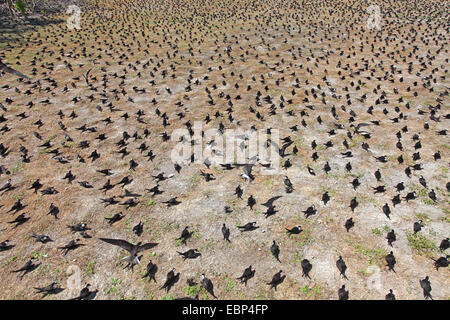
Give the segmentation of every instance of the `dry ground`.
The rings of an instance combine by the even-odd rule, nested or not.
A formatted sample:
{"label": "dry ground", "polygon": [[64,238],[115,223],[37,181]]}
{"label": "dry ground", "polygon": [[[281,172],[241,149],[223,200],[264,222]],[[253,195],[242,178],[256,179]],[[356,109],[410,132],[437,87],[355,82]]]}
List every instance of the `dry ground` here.
{"label": "dry ground", "polygon": [[[1,194],[0,241],[8,239],[17,246],[0,254],[0,299],[40,299],[32,288],[56,281],[66,289],[72,265],[79,267],[82,287],[87,283],[99,290],[96,299],[170,299],[200,292],[200,299],[212,298],[199,287],[188,287],[186,280],[192,277],[198,281],[203,272],[213,281],[219,299],[337,299],[337,290],[345,283],[352,299],[383,299],[391,287],[398,299],[424,299],[418,280],[430,276],[433,299],[450,298],[449,268],[434,269],[432,258],[442,257],[436,246],[449,235],[448,169],[449,139],[435,133],[448,127],[448,68],[448,4],[417,0],[413,6],[406,1],[374,1],[382,6],[381,31],[367,30],[365,10],[372,1],[225,1],[213,2],[143,1],[102,1],[83,8],[82,29],[69,31],[65,25],[66,14],[38,17],[29,24],[15,25],[2,18],[0,41],[1,59],[32,78],[28,84],[9,75],[0,79],[0,101],[8,110],[3,112],[10,130],[1,133],[0,141],[11,150],[0,162],[11,172],[0,176],[1,186],[11,177],[15,189]],[[280,137],[290,135],[299,151],[296,156],[288,149],[292,167],[273,176],[259,175],[249,184],[240,177],[241,169],[229,170],[196,164],[184,166],[178,175],[169,156],[177,141],[162,142],[160,134],[184,127],[185,122],[203,120],[208,113],[213,120],[203,128],[218,128],[220,123],[231,129],[241,127],[272,128],[280,130]],[[105,194],[98,190],[108,179],[95,171],[109,167],[114,173],[109,179],[115,184],[128,174],[134,181],[125,188],[141,195],[138,205],[127,210],[119,205],[106,207],[98,199],[124,194],[119,185]],[[122,238],[134,242],[158,241],[159,245],[146,253],[134,273],[123,269],[124,250],[99,241],[98,237]],[[85,221],[91,229],[91,239],[82,239],[83,246],[64,256],[58,248],[76,237],[66,226]],[[15,229],[8,222],[16,216],[6,212],[20,198],[31,220]],[[380,126],[370,125],[371,139],[356,134],[349,140],[351,110],[356,113],[354,124],[380,120]],[[390,199],[397,194],[395,185],[404,180],[407,192],[416,191],[419,198],[393,207]],[[124,131],[141,134],[142,140],[130,139],[127,148],[131,153],[122,159],[116,144]],[[38,146],[47,140],[73,161],[62,165]],[[20,268],[33,255],[42,265],[22,279],[11,271]],[[152,176],[162,172],[175,175],[160,183],[163,194],[152,197],[144,190],[157,185]],[[140,279],[150,258],[158,265],[157,284]],[[173,267],[182,277],[168,293],[158,290]],[[275,202],[278,214],[265,219],[263,203],[276,194],[284,196]],[[60,193],[48,196],[28,189],[37,178],[46,187],[52,186]],[[277,114],[269,116],[270,104],[255,105],[256,92],[272,97]],[[281,269],[288,276],[276,291],[265,284]],[[250,264],[257,270],[246,288],[236,280]],[[197,247],[203,255],[195,260],[183,261],[176,251],[182,251]],[[187,224],[196,232],[185,246],[175,240]],[[397,258],[396,273],[386,271],[384,256],[392,250]],[[343,280],[334,264],[340,254],[346,262],[348,280]],[[311,280],[303,278],[300,263],[305,257],[312,263]],[[407,237],[418,218],[426,223],[418,238]],[[236,226],[255,220],[260,229],[242,234]],[[30,237],[32,233],[47,233],[55,242],[40,244]],[[157,156],[150,162],[137,148],[143,141]],[[67,299],[78,295],[78,290],[67,290],[44,299]],[[280,263],[272,257],[269,247],[274,239],[281,246]],[[408,179],[403,169],[416,162],[424,165]],[[110,227],[104,219],[122,211],[125,218]],[[397,132],[406,125],[409,131],[402,134],[403,152],[395,147]],[[20,162],[19,144],[29,149],[30,163]],[[300,224],[304,230],[300,235],[288,237],[284,230]],[[223,241],[220,229],[224,222],[231,230],[230,244]],[[228,101],[218,93],[232,96],[234,122],[228,120]],[[314,203],[319,213],[306,219],[301,211]],[[140,221],[144,222],[144,234],[138,238],[130,229]],[[287,195],[282,182],[287,174],[296,190]],[[342,158],[344,138],[348,141],[354,158]],[[385,236],[393,227],[398,240],[389,248]],[[59,220],[47,214],[51,202],[60,208]],[[170,208],[161,202],[177,196],[182,203]],[[76,179],[71,185],[61,179],[70,168]],[[311,160],[311,141],[317,141],[318,161]],[[382,205],[388,202],[393,213],[390,220],[381,212]],[[385,194],[374,194],[372,188],[380,183],[388,186]],[[164,127],[155,109],[167,114],[170,126]],[[64,123],[73,142],[66,142],[58,121]],[[217,180],[205,182],[199,170],[213,173]],[[97,127],[97,133],[77,131],[84,124]],[[356,225],[347,233],[343,223],[351,216]],[[419,133],[422,149],[414,150],[413,134]],[[345,126],[332,137],[328,133],[336,122]],[[349,207],[350,200],[356,195],[359,205],[353,214]],[[239,184],[244,190],[243,201],[232,194]],[[258,201],[253,211],[246,206],[250,194]],[[86,157],[95,149],[102,156],[94,162]],[[430,108],[436,108],[440,122],[430,120]],[[75,182],[87,180],[95,187],[87,190]],[[260,122],[249,110],[250,105],[266,119]],[[374,156],[388,155],[388,163],[375,162]],[[428,181],[428,191],[418,183],[420,174]],[[362,185],[354,191],[350,183],[357,176]],[[438,199],[436,204],[426,195],[434,188]],[[327,190],[331,201],[325,206],[320,197]],[[91,147],[82,150],[77,144],[86,139]],[[131,158],[140,165],[133,171],[128,170]],[[379,168],[383,176],[378,184],[373,174]],[[375,104],[383,91],[388,103]],[[136,111],[142,110],[144,123],[136,121]],[[207,86],[216,104],[208,105]],[[332,170],[326,175],[322,169],[327,160]],[[413,162],[412,154],[419,150],[422,159]],[[364,140],[371,146],[368,153],[360,147]],[[82,77],[90,70],[90,88]],[[349,160],[354,168],[349,174],[344,167]],[[184,91],[190,74],[192,91]],[[281,108],[281,96],[292,101]],[[308,174],[307,165],[316,170],[316,177]],[[401,113],[405,116],[396,123],[390,120]],[[32,123],[40,119],[45,123],[40,129]],[[442,158],[436,162],[432,155],[439,150]],[[114,122],[107,126],[101,120],[109,117]],[[44,138],[41,142],[33,136],[35,130]],[[225,214],[223,206],[230,206],[234,212]],[[328,140],[335,142],[332,148],[323,147]],[[147,139],[142,135],[145,127],[151,132]],[[22,120],[15,116],[23,112],[29,117]],[[231,58],[223,49],[232,46]],[[329,111],[336,106],[337,120]],[[110,112],[109,103],[121,111]],[[107,140],[94,139],[103,132]],[[76,161],[79,153],[87,163]],[[373,116],[365,111],[374,105]],[[288,129],[296,124],[299,129],[295,132]],[[396,162],[401,154],[406,163]],[[413,71],[408,73],[408,63],[412,63]],[[79,116],[70,120],[72,110]],[[132,90],[145,88],[145,94]],[[128,112],[128,121],[120,116]],[[364,102],[356,100],[365,94]]]}

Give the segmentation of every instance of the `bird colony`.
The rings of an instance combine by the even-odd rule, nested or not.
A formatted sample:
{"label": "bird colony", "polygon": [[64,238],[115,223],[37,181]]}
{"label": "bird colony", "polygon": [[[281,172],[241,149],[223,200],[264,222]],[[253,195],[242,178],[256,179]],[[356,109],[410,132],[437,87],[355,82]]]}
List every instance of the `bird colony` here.
{"label": "bird colony", "polygon": [[[444,1],[406,0],[389,1],[275,0],[178,1],[172,0],[78,0],[79,23],[69,29],[67,12],[33,15],[19,22],[7,16],[0,17],[0,252],[0,299],[449,299],[450,293],[448,261],[450,209],[449,148],[449,3]],[[220,156],[220,138],[225,130],[266,131],[266,146],[278,146],[278,164],[257,156],[245,161],[212,162],[210,158],[199,160],[192,151],[182,163],[172,161],[171,153],[179,143],[193,148],[199,144]],[[203,130],[217,129],[216,137],[193,136],[193,123],[201,123]],[[247,153],[249,139],[245,135],[236,148]],[[188,137],[174,138],[175,130],[188,130]],[[266,170],[280,164],[270,175]]]}

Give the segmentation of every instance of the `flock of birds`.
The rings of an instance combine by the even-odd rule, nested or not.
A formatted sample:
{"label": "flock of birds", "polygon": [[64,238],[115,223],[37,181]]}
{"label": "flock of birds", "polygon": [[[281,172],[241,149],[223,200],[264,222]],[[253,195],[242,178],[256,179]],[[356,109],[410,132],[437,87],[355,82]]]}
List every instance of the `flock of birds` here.
{"label": "flock of birds", "polygon": [[[428,226],[413,215],[413,207],[425,198],[430,207],[447,208],[450,183],[434,176],[434,168],[447,167],[449,106],[448,67],[448,4],[437,1],[376,1],[382,9],[381,31],[366,29],[365,1],[234,1],[228,2],[132,0],[103,1],[84,7],[82,30],[67,31],[65,24],[50,24],[22,35],[22,42],[9,41],[1,49],[0,141],[0,210],[0,257],[11,295],[18,284],[59,254],[69,263],[81,251],[92,255],[118,246],[129,254],[122,259],[131,271],[141,263],[147,250],[175,251],[183,264],[215,252],[189,247],[196,224],[215,227],[215,238],[231,245],[245,236],[261,231],[279,268],[271,279],[261,272],[266,287],[276,290],[290,274],[285,271],[293,263],[279,257],[289,250],[287,239],[295,239],[305,233],[303,222],[320,218],[329,207],[338,221],[334,230],[335,236],[362,233],[361,193],[376,200],[380,224],[392,225],[385,237],[389,253],[382,258],[387,272],[396,272],[398,232],[405,224],[414,236]],[[248,163],[222,163],[216,168],[206,159],[203,165],[195,164],[193,153],[188,164],[171,163],[170,150],[177,141],[171,141],[171,131],[185,127],[193,136],[192,123],[200,120],[206,128],[268,130],[267,145],[280,142],[270,140],[270,130],[281,130],[280,174],[270,177],[283,187],[266,201],[262,201],[267,177],[258,174],[258,168],[274,165],[258,159]],[[183,214],[183,224],[191,213],[183,208],[191,191],[176,187],[191,173],[197,171],[201,187],[213,184],[217,194],[207,195],[227,202],[218,216],[229,219],[214,226],[204,218],[184,225],[176,239],[160,238],[151,242],[148,231],[157,226],[158,218],[145,223],[145,196],[165,215]],[[149,260],[141,278],[155,282],[162,263],[168,271],[160,289],[168,293],[181,277],[169,260]],[[448,224],[439,230],[441,254],[428,263],[438,272],[432,276],[444,286],[448,279]],[[337,290],[338,299],[349,300],[347,265],[344,253],[336,255],[336,271],[345,283]],[[298,197],[308,184],[320,196],[307,195],[309,205],[302,203],[290,209],[281,201]],[[215,299],[213,266],[199,275],[200,285]],[[305,281],[314,282],[310,274],[320,257],[303,257],[299,265]],[[57,295],[65,289],[55,281],[33,289],[31,294]],[[239,275],[230,276],[246,286],[257,273],[257,259]],[[426,273],[415,284],[423,290],[423,297],[432,299],[432,283]],[[74,299],[94,299],[98,292],[88,282]],[[319,183],[332,185],[338,174],[346,175],[337,192],[318,188]],[[45,260],[22,253],[50,248],[51,256]],[[398,216],[397,209],[409,205],[411,223]],[[290,210],[296,212],[291,224],[276,219]],[[243,210],[255,218],[232,226]],[[83,217],[74,214],[88,204],[90,212],[104,212]],[[140,222],[125,230],[125,223],[134,217]],[[410,187],[417,182],[426,190],[425,195]],[[395,290],[389,289],[385,299],[396,299]],[[195,278],[189,277],[186,284],[196,286]],[[205,142],[214,151],[215,139]],[[255,213],[261,204],[263,220]],[[222,183],[226,184],[227,193],[220,193]],[[96,198],[92,205],[83,196]],[[19,273],[18,279],[10,278],[9,273]],[[100,268],[114,270],[108,263]],[[199,299],[198,295],[180,299]]]}

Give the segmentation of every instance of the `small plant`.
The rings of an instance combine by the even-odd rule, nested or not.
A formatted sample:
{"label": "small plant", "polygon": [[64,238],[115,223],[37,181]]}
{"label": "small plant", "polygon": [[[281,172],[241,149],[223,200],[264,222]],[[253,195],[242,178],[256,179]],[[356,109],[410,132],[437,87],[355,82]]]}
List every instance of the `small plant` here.
{"label": "small plant", "polygon": [[156,205],[156,201],[151,198],[146,202],[146,206],[149,207]]}
{"label": "small plant", "polygon": [[225,291],[228,292],[232,291],[234,288],[236,284],[235,283],[232,279],[228,278],[226,280],[226,286]]}
{"label": "small plant", "polygon": [[96,261],[90,261],[87,266],[86,273],[87,275],[91,275],[94,274],[95,262]]}
{"label": "small plant", "polygon": [[407,237],[409,245],[412,249],[420,255],[425,255],[427,256],[431,255],[432,251],[436,250],[437,248],[435,244],[430,240],[421,234],[417,233],[415,234],[411,233],[407,233]]}
{"label": "small plant", "polygon": [[381,230],[377,228],[373,228],[375,229],[372,229],[372,233],[377,235],[381,235]]}
{"label": "small plant", "polygon": [[111,283],[111,287],[105,291],[107,292],[105,293],[110,294],[119,295],[119,286],[121,282],[121,280],[117,278],[112,278]]}
{"label": "small plant", "polygon": [[186,295],[194,297],[198,294],[200,290],[199,290],[198,286],[186,286],[184,289],[184,290],[186,294]]}

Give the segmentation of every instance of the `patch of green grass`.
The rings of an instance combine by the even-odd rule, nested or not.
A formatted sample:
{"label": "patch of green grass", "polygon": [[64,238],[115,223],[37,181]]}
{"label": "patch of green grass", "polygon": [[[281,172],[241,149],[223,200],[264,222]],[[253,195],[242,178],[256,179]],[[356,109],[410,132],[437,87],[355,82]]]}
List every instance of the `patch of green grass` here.
{"label": "patch of green grass", "polygon": [[437,248],[437,247],[434,242],[430,240],[423,235],[419,233],[414,234],[412,233],[407,233],[407,237],[409,246],[417,253],[420,255],[430,256]]}
{"label": "patch of green grass", "polygon": [[377,235],[381,235],[381,230],[377,228],[373,228],[375,229],[372,229],[372,233]]}
{"label": "patch of green grass", "polygon": [[171,294],[166,296],[165,296],[160,299],[162,300],[175,300],[174,296]]}
{"label": "patch of green grass", "polygon": [[302,293],[307,296],[316,299],[322,294],[322,290],[324,290],[319,286],[309,287],[305,285],[301,289]]}
{"label": "patch of green grass", "polygon": [[226,286],[225,290],[226,292],[230,292],[235,288],[236,284],[231,278],[227,278],[226,281]]}
{"label": "patch of green grass", "polygon": [[156,205],[156,201],[151,198],[146,202],[145,206],[146,204],[146,207],[151,207],[155,205]]}
{"label": "patch of green grass", "polygon": [[12,263],[16,260],[17,260],[17,256],[14,256],[10,258],[3,264],[3,268],[4,267]]}
{"label": "patch of green grass", "polygon": [[350,237],[350,238],[346,240],[346,243],[354,247],[356,253],[365,257],[367,260],[368,265],[376,264],[377,265],[381,268],[383,261],[384,258],[387,254],[387,250],[383,248],[370,248],[366,247],[354,239]]}
{"label": "patch of green grass", "polygon": [[197,230],[193,230],[193,232],[192,236],[196,239],[197,239],[197,240],[201,238],[199,231],[196,229]]}
{"label": "patch of green grass", "polygon": [[39,252],[35,251],[37,252],[33,252],[33,258],[39,260],[44,257],[47,257],[47,255],[45,251]]}
{"label": "patch of green grass", "polygon": [[197,286],[187,286],[184,288],[186,295],[195,297],[196,294],[198,294],[198,290]]}
{"label": "patch of green grass", "polygon": [[119,288],[121,281],[120,279],[116,278],[112,278],[111,283],[111,287],[108,289],[106,291],[107,294],[119,295]]}
{"label": "patch of green grass", "polygon": [[196,186],[199,183],[200,179],[200,174],[196,173],[198,174],[195,174],[195,175],[191,177],[190,181],[191,185],[192,188]]}
{"label": "patch of green grass", "polygon": [[88,275],[89,276],[94,274],[95,264],[97,264],[93,260],[89,262],[86,269],[86,275]]}
{"label": "patch of green grass", "polygon": [[26,195],[25,194],[24,192],[20,192],[22,193],[15,194],[12,196],[14,200],[18,201],[19,200],[24,199],[22,198]]}

